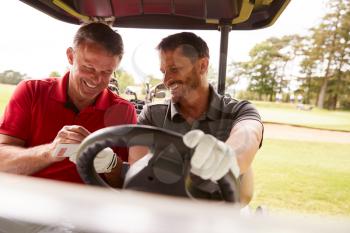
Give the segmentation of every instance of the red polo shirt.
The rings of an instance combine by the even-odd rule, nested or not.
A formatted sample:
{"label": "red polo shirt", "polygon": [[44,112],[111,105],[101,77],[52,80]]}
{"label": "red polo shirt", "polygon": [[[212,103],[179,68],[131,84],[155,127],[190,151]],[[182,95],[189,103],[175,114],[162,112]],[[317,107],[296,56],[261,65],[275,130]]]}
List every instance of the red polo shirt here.
{"label": "red polo shirt", "polygon": [[[135,109],[132,104],[106,89],[98,96],[95,104],[86,108],[79,112],[75,111],[70,105],[67,99],[67,87],[69,76],[69,72],[62,78],[50,78],[42,80],[30,80],[22,81],[17,87],[5,110],[3,117],[0,120],[0,133],[22,139],[26,142],[25,146],[30,147],[50,143],[54,140],[59,130],[66,125],[80,125],[92,132],[105,127],[124,124],[135,124],[137,120]],[[76,170],[76,166],[67,159],[57,162],[34,174],[32,176],[72,182],[82,183],[82,182]],[[117,154],[126,162],[128,154],[126,148],[117,148]]]}

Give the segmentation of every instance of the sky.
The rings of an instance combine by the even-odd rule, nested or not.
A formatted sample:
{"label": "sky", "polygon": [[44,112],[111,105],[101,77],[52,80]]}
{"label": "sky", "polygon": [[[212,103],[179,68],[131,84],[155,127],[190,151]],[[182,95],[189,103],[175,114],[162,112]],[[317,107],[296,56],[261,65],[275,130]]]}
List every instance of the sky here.
{"label": "sky", "polygon": [[[72,43],[72,39],[78,26],[65,23],[52,18],[17,0],[7,0],[0,3],[2,11],[0,15],[0,72],[11,69],[26,74],[32,78],[45,78],[54,70],[63,75],[69,65],[66,56],[66,50]],[[228,64],[234,61],[243,61],[248,59],[250,49],[256,44],[272,36],[278,37],[290,34],[306,34],[310,27],[317,25],[326,10],[325,5],[326,0],[292,0],[273,26],[263,29],[248,31],[231,31],[229,37]],[[125,54],[120,66],[135,77],[137,82],[141,82],[146,75],[151,74],[160,78],[158,55],[155,49],[161,38],[180,31],[170,30],[121,29],[117,29],[124,39]],[[220,32],[216,31],[194,31],[208,43],[213,68],[217,69],[219,61]]]}

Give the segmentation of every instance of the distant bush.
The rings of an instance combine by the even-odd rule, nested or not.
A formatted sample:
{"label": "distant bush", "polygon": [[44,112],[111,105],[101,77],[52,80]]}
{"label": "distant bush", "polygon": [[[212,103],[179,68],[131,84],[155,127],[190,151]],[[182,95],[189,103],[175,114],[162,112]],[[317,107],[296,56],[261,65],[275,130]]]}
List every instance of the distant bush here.
{"label": "distant bush", "polygon": [[350,100],[346,99],[347,100],[342,100],[340,103],[340,107],[338,108],[345,110],[350,110]]}
{"label": "distant bush", "polygon": [[0,83],[7,84],[16,85],[21,81],[25,79],[26,79],[26,75],[16,71],[11,70],[7,70],[1,73],[0,74]]}

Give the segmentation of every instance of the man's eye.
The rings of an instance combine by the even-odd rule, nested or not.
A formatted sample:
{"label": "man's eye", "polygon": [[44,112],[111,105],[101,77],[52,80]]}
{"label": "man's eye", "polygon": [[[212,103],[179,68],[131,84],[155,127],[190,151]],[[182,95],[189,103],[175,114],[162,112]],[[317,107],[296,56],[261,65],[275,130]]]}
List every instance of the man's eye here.
{"label": "man's eye", "polygon": [[173,73],[177,73],[178,72],[178,68],[174,67],[172,67],[171,69],[170,67],[170,72]]}
{"label": "man's eye", "polygon": [[105,71],[100,73],[105,77],[109,77],[114,73],[111,71]]}
{"label": "man's eye", "polygon": [[89,72],[93,72],[94,71],[93,68],[88,67],[84,66],[82,66],[83,71]]}

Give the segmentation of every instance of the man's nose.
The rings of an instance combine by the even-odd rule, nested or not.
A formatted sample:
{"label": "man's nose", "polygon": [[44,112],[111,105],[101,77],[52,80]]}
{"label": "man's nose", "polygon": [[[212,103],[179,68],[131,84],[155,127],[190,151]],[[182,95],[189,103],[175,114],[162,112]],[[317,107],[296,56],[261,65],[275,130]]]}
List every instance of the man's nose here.
{"label": "man's nose", "polygon": [[96,82],[101,83],[104,79],[105,77],[106,76],[101,73],[96,71],[94,75],[94,78]]}
{"label": "man's nose", "polygon": [[163,76],[163,83],[166,85],[170,78],[169,76],[169,72],[164,71]]}
{"label": "man's nose", "polygon": [[95,83],[99,83],[101,78],[100,77],[99,73],[97,72],[95,72],[92,76],[92,81]]}

